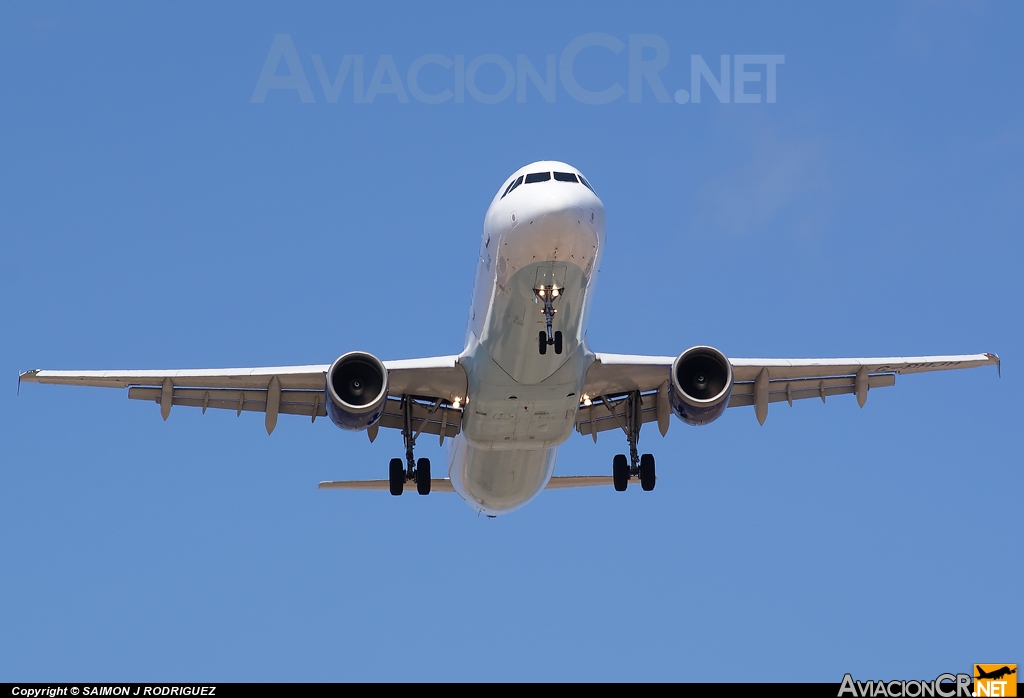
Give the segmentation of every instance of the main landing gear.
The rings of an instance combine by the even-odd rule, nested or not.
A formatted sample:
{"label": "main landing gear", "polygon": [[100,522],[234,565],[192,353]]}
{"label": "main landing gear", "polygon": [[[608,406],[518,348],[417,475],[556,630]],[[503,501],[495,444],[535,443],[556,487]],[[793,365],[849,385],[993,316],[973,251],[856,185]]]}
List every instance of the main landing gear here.
{"label": "main landing gear", "polygon": [[560,295],[562,289],[553,286],[544,286],[534,290],[539,301],[543,303],[542,311],[545,317],[546,329],[539,332],[538,338],[539,354],[546,355],[547,347],[553,345],[555,354],[562,354],[563,346],[562,331],[552,332],[552,325],[554,316],[557,311],[554,307],[554,302]]}
{"label": "main landing gear", "polygon": [[405,482],[415,482],[418,494],[425,495],[430,494],[431,482],[430,460],[426,458],[415,459],[414,454],[415,441],[420,432],[413,433],[411,416],[413,401],[409,396],[402,397],[403,424],[402,433],[406,451],[404,464],[401,458],[392,458],[389,465],[389,489],[391,494],[397,496],[403,494]]}
{"label": "main landing gear", "polygon": [[626,398],[626,425],[620,424],[626,434],[630,451],[628,461],[626,455],[620,454],[613,457],[613,484],[616,491],[626,491],[629,480],[633,477],[638,477],[643,491],[650,491],[654,489],[656,481],[655,460],[652,454],[638,455],[637,445],[642,424],[642,404],[640,392],[635,390]]}

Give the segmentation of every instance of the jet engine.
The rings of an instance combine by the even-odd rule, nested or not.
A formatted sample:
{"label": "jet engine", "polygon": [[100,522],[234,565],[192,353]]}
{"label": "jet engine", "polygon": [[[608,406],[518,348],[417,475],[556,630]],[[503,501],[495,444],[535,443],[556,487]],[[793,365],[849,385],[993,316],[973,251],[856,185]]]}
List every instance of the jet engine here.
{"label": "jet engine", "polygon": [[707,346],[695,346],[684,352],[672,363],[669,390],[669,403],[677,416],[689,425],[702,425],[712,422],[720,416],[728,405],[733,383],[732,363],[718,350]]}
{"label": "jet engine", "polygon": [[354,351],[345,353],[333,362],[326,374],[326,410],[332,421],[342,429],[358,431],[371,427],[381,418],[388,395],[388,373],[383,363],[373,355],[363,352]]}

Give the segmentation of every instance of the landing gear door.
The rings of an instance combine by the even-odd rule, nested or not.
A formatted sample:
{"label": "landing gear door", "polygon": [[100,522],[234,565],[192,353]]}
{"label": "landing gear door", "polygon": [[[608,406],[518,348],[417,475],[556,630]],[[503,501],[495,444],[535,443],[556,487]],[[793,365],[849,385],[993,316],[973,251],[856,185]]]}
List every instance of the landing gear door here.
{"label": "landing gear door", "polygon": [[543,264],[538,267],[535,289],[543,288],[556,287],[560,289],[564,288],[567,270],[567,265],[552,263],[550,264]]}

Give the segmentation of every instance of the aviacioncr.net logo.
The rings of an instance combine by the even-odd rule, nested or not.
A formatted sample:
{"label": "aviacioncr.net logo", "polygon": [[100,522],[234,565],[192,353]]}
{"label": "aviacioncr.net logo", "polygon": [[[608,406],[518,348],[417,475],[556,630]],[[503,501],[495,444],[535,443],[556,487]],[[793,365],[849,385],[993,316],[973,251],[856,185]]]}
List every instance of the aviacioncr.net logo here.
{"label": "aviacioncr.net logo", "polygon": [[900,698],[972,698],[971,684],[972,678],[970,674],[961,674],[944,673],[930,681],[921,680],[857,681],[848,672],[843,678],[838,697],[850,696],[856,698],[873,698],[877,697]]}
{"label": "aviacioncr.net logo", "polygon": [[973,695],[978,698],[999,697],[1015,697],[1017,693],[1017,664],[974,664],[974,675],[975,687]]}

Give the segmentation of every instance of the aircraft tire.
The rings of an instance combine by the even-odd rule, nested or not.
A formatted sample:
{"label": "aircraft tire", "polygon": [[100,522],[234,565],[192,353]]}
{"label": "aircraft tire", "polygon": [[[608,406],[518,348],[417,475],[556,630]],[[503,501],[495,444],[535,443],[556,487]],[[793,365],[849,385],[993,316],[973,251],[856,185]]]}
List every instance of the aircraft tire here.
{"label": "aircraft tire", "polygon": [[542,329],[539,333],[539,352],[542,356],[546,354],[547,346],[547,339],[546,332]]}
{"label": "aircraft tire", "polygon": [[613,484],[615,490],[621,492],[627,489],[629,477],[629,470],[626,456],[622,454],[616,454],[613,459]]}
{"label": "aircraft tire", "polygon": [[563,344],[562,331],[556,331],[554,334],[554,346],[555,354],[559,355],[562,354]]}
{"label": "aircraft tire", "polygon": [[421,458],[417,461],[416,480],[417,492],[421,495],[429,495],[431,487],[431,480],[430,461],[426,458]]}
{"label": "aircraft tire", "polygon": [[655,487],[656,482],[655,461],[653,454],[642,454],[639,467],[641,484],[643,491],[652,491]]}
{"label": "aircraft tire", "polygon": [[403,461],[399,458],[394,458],[390,460],[389,469],[389,489],[391,494],[395,496],[401,495],[404,489],[405,475],[405,471]]}

